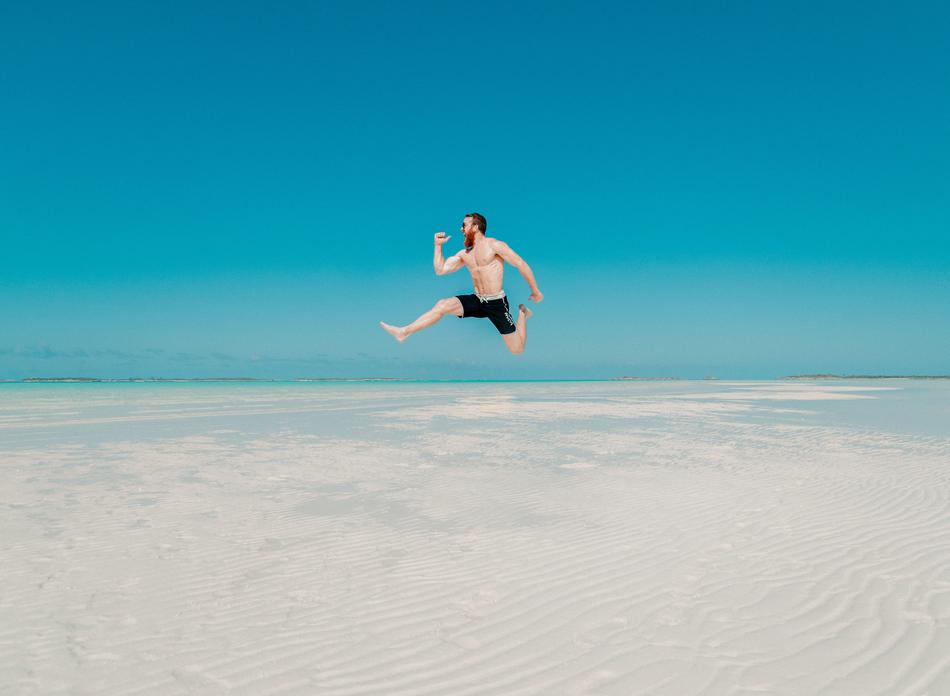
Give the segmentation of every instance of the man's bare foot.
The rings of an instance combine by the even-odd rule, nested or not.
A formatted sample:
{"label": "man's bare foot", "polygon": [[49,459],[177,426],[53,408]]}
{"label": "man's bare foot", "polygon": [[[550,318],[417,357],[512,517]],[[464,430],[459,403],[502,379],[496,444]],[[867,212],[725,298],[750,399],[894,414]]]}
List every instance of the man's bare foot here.
{"label": "man's bare foot", "polygon": [[400,343],[406,340],[407,336],[404,329],[399,327],[392,326],[383,322],[380,322],[380,326],[386,331],[394,337]]}
{"label": "man's bare foot", "polygon": [[526,319],[531,317],[534,313],[524,304],[519,304],[518,308],[520,312],[524,314]]}

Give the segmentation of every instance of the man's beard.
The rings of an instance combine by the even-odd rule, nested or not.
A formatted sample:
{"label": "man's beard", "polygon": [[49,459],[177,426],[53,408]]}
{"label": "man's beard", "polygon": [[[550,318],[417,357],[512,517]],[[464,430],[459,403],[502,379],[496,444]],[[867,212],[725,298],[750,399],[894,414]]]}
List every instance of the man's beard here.
{"label": "man's beard", "polygon": [[466,232],[464,239],[464,245],[467,249],[473,247],[475,238],[477,232],[473,229],[471,232]]}

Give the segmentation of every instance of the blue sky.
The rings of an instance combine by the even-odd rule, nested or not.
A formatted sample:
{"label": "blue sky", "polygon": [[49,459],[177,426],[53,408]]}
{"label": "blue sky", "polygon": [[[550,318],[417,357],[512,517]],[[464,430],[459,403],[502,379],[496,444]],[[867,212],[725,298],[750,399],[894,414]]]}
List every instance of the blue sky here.
{"label": "blue sky", "polygon": [[[184,4],[104,3],[8,7],[0,34],[0,237],[0,375],[201,376],[603,377],[616,375],[764,377],[803,372],[950,373],[950,34],[950,7],[943,3],[717,3],[587,4],[377,3]],[[546,298],[530,323],[527,353],[510,357],[488,321],[449,319],[397,346],[376,322],[407,323],[438,298],[471,291],[463,273],[437,278],[431,271],[432,232],[457,230],[462,214],[474,210],[532,265]],[[525,283],[510,268],[505,287],[516,303],[528,296]]]}

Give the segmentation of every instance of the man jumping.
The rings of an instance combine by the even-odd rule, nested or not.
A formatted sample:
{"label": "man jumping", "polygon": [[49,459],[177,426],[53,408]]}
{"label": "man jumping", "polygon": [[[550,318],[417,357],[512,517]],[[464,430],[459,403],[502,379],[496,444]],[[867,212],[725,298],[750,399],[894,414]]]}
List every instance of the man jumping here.
{"label": "man jumping", "polygon": [[489,318],[501,335],[508,349],[515,355],[524,351],[527,338],[526,321],[533,313],[524,304],[520,304],[517,323],[512,321],[508,300],[503,289],[504,262],[506,261],[519,270],[531,289],[530,300],[540,303],[543,298],[529,265],[503,241],[486,237],[487,223],[486,218],[477,212],[465,216],[461,227],[465,248],[446,260],[443,256],[442,247],[450,238],[442,232],[436,233],[433,263],[436,275],[445,275],[466,266],[472,277],[475,294],[463,295],[439,300],[431,309],[406,326],[398,327],[380,322],[380,326],[401,343],[410,335],[435,324],[445,315],[452,314],[458,317]]}

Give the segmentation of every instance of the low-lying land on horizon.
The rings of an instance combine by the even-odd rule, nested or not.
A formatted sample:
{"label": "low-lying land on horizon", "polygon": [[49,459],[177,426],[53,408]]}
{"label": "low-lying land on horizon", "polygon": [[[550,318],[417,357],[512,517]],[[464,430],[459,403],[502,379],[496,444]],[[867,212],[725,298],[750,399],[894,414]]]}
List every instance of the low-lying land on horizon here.
{"label": "low-lying land on horizon", "polygon": [[[711,376],[700,378],[687,378],[672,376],[628,376],[597,378],[525,379],[521,380],[413,378],[397,377],[364,376],[354,377],[309,377],[269,378],[230,376],[208,377],[138,377],[120,378],[98,377],[63,377],[31,377],[16,379],[0,379],[4,383],[53,383],[62,382],[71,383],[184,382],[372,382],[461,382],[512,381],[541,382],[581,381],[634,381],[649,382],[680,381],[769,381],[741,379],[733,380]],[[884,380],[888,379],[929,380],[950,379],[950,375],[864,375],[860,374],[842,375],[827,373],[782,376],[774,379],[781,380]]]}
{"label": "low-lying land on horizon", "polygon": [[930,380],[945,379],[950,379],[950,375],[874,375],[856,374],[842,375],[822,373],[823,374],[807,374],[786,376],[781,378],[787,380],[865,380],[888,379]]}

